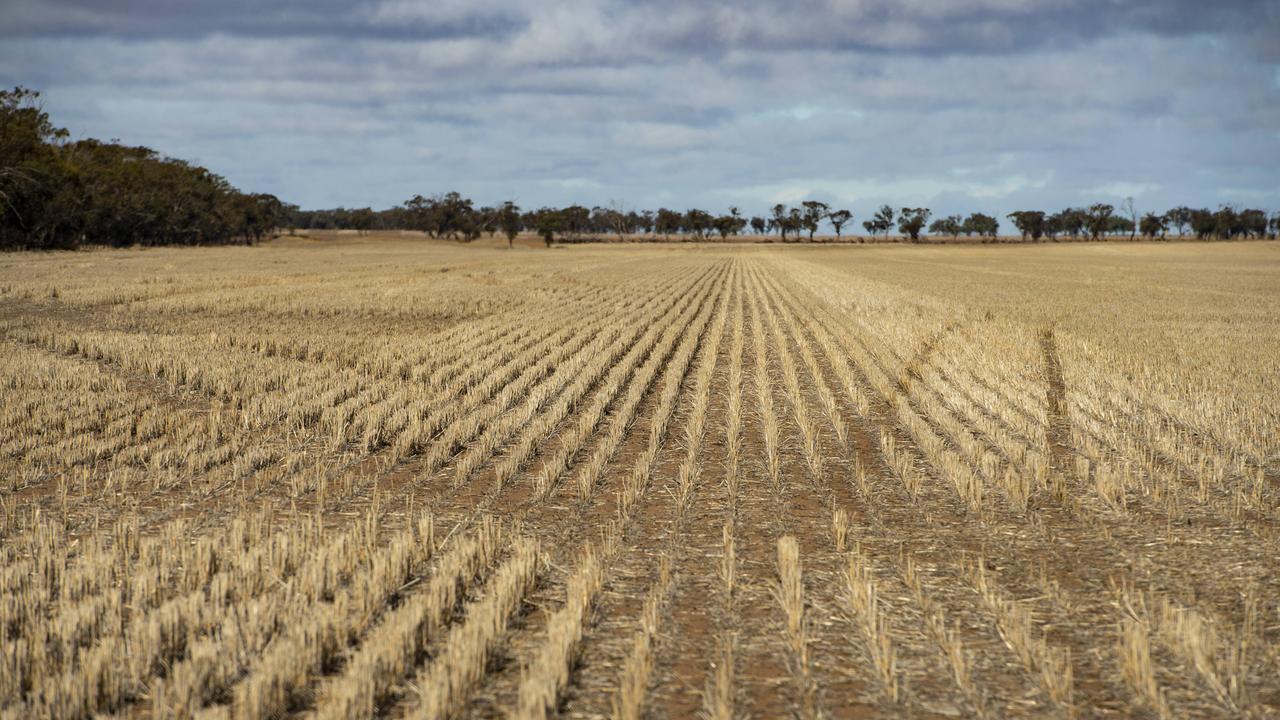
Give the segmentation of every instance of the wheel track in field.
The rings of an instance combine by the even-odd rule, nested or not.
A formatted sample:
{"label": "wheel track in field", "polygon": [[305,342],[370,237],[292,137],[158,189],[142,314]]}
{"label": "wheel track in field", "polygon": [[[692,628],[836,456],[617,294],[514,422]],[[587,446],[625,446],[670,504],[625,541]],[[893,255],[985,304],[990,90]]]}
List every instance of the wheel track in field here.
{"label": "wheel track in field", "polygon": [[1053,327],[1045,327],[1039,334],[1040,347],[1043,355],[1049,425],[1046,432],[1051,452],[1052,461],[1058,472],[1065,474],[1075,473],[1071,449],[1071,425],[1067,410],[1066,387]]}
{"label": "wheel track in field", "polygon": [[[1039,523],[1028,526],[1023,519],[995,515],[984,519],[988,531],[1017,542],[1017,548],[991,544],[982,534],[973,534],[964,511],[953,510],[945,525],[939,523],[949,514],[942,511],[954,501],[942,497],[929,508],[938,512],[926,534],[925,546],[938,547],[948,535],[953,547],[969,548],[969,552],[982,553],[1002,567],[1018,569],[1001,575],[1006,581],[1017,584],[1020,576],[1029,596],[1037,594],[1036,576],[1040,571],[1029,559],[1063,556],[1056,537],[1073,537],[1072,558],[1061,557],[1054,569],[1068,577],[1058,592],[1072,604],[1072,613],[1056,615],[1054,642],[1083,642],[1105,656],[1111,653],[1112,638],[1098,629],[1109,627],[1115,618],[1112,592],[1104,578],[1130,578],[1129,582],[1173,591],[1176,598],[1181,581],[1166,577],[1180,569],[1213,567],[1212,563],[1189,564],[1179,553],[1152,550],[1148,540],[1156,534],[1152,525],[1136,526],[1093,508],[1082,520],[1100,535],[1081,537],[1080,517],[1047,507],[1039,512]],[[1125,692],[1115,685],[1113,678],[1104,679],[1105,668],[1080,660],[1092,653],[1088,650],[1072,654],[1079,687],[1096,702],[1115,708],[1124,707]],[[1204,590],[1220,584],[1219,597],[1230,596],[1241,584],[1221,581],[1218,573],[1210,573],[1195,584]],[[900,518],[892,516],[885,524],[885,532],[900,536],[919,520],[911,514]],[[1186,702],[1195,704],[1196,690],[1184,687],[1181,692]],[[1097,567],[1111,567],[1107,574],[1096,572]],[[1082,562],[1085,546],[1090,562]],[[1194,544],[1196,536],[1188,533],[1187,540]],[[1261,566],[1255,562],[1254,579]],[[880,510],[889,507],[886,503],[878,503]],[[1127,538],[1122,544],[1116,536]],[[1182,545],[1183,550],[1196,545]],[[1204,607],[1203,602],[1190,605]],[[1227,618],[1239,617],[1233,612]]]}

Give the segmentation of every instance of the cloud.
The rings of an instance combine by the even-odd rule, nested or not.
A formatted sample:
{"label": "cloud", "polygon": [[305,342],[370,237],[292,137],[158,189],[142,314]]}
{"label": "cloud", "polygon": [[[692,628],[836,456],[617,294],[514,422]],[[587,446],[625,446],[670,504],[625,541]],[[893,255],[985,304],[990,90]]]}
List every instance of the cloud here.
{"label": "cloud", "polygon": [[486,204],[515,196],[524,205],[625,202],[634,206],[742,206],[748,213],[810,197],[846,203],[863,216],[878,204],[931,204],[937,213],[1059,207],[1096,197],[1132,195],[1145,204],[1216,204],[1221,196],[1280,206],[1273,161],[1280,156],[1280,74],[1270,43],[1279,24],[1274,3],[1114,2],[1110,0],[751,0],[691,3],[668,0],[381,0],[260,3],[156,0],[11,0],[0,29],[0,81],[42,88],[54,120],[79,136],[117,138],[202,162],[244,188],[267,191],[307,206],[392,205],[412,195],[457,189]]}
{"label": "cloud", "polygon": [[453,0],[436,3],[385,2],[322,0],[280,0],[267,4],[249,0],[14,0],[5,4],[6,22],[0,26],[0,35],[24,37],[71,37],[106,36],[139,39],[186,39],[220,35],[270,37],[376,38],[386,40],[416,41],[457,37],[505,37],[524,26],[523,19],[492,3],[486,8],[481,2],[469,7]]}

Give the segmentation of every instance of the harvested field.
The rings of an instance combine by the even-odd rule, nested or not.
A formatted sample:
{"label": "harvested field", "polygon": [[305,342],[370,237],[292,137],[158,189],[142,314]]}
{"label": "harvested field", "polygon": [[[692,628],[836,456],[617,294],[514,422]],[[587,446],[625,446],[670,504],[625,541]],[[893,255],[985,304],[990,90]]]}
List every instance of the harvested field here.
{"label": "harvested field", "polygon": [[1275,717],[1280,707],[1280,245],[1270,243],[951,247],[584,246],[558,250],[475,248],[420,241],[352,238],[225,248],[0,255],[0,716],[17,718],[146,717],[468,718]]}

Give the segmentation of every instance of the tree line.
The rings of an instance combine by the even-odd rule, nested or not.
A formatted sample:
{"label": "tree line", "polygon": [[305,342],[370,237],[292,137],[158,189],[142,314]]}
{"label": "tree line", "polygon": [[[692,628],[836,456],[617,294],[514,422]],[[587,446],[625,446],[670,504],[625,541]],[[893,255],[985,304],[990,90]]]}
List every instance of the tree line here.
{"label": "tree line", "polygon": [[[853,212],[818,201],[805,201],[796,206],[775,204],[767,215],[746,217],[734,206],[722,215],[695,208],[682,211],[661,208],[655,211],[573,205],[562,208],[545,207],[524,211],[513,202],[483,207],[455,192],[427,197],[419,195],[396,207],[376,212],[370,208],[305,210],[286,204],[281,220],[290,229],[407,230],[423,231],[431,237],[470,241],[486,235],[505,235],[510,245],[521,232],[535,233],[547,244],[592,241],[613,237],[620,241],[699,241],[734,238],[749,231],[755,236],[776,237],[783,242],[815,241],[824,224],[833,228],[836,242],[844,239],[844,230],[853,220]],[[1189,230],[1198,239],[1274,238],[1280,231],[1280,214],[1225,205],[1215,210],[1178,207],[1161,214],[1147,213],[1139,218],[1130,199],[1119,207],[1103,203],[1051,213],[1035,210],[1020,210],[1006,215],[1024,241],[1059,240],[1097,240],[1107,237],[1165,239],[1173,232],[1184,238]],[[933,218],[930,208],[882,206],[861,224],[870,238],[888,238],[895,230],[904,239],[917,243],[928,235],[993,241],[999,236],[1000,220],[982,212]]]}
{"label": "tree line", "polygon": [[[776,204],[765,214],[746,217],[736,206],[721,214],[695,208],[645,210],[575,205],[524,210],[511,201],[484,207],[456,192],[428,196],[416,195],[396,207],[377,211],[370,208],[305,210],[266,194],[243,193],[207,169],[148,149],[90,139],[71,142],[67,130],[55,127],[39,103],[39,93],[20,87],[0,93],[0,248],[71,248],[86,244],[125,245],[200,245],[255,242],[277,229],[413,230],[464,242],[500,234],[511,244],[521,232],[534,233],[548,245],[614,237],[620,241],[726,240],[748,232],[786,242],[813,241],[824,225],[832,228],[838,242],[854,219],[853,212],[812,199],[795,206]],[[1054,212],[1021,209],[1006,216],[1024,240],[1099,239],[1108,236],[1166,238],[1172,231],[1183,237],[1189,229],[1199,239],[1258,238],[1280,234],[1280,214],[1225,205],[1215,210],[1178,207],[1161,214],[1138,214],[1130,197],[1118,207],[1104,203]],[[930,208],[883,206],[860,224],[873,241],[897,231],[902,238],[918,243],[927,235],[995,241],[1001,221],[982,213],[933,218]]]}
{"label": "tree line", "polygon": [[40,104],[38,92],[19,87],[0,93],[0,249],[39,249],[72,248],[87,244],[112,245],[206,245],[255,242],[272,232],[280,224],[283,205],[274,195],[242,193],[217,174],[186,161],[165,157],[150,149],[91,139],[71,141],[66,130],[54,126]]}

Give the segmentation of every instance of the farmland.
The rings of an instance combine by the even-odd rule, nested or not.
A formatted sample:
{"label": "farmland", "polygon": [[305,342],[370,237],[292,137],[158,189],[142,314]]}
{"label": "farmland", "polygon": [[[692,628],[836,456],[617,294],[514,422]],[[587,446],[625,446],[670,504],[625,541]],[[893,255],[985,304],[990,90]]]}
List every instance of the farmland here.
{"label": "farmland", "polygon": [[263,246],[0,255],[0,717],[710,717],[1276,717],[1280,711],[1280,249],[1270,242],[979,247],[582,246],[565,249],[458,247],[447,243],[347,236],[323,242],[286,238]]}

